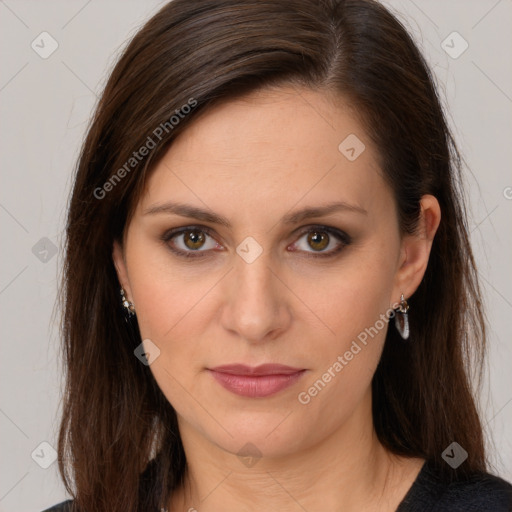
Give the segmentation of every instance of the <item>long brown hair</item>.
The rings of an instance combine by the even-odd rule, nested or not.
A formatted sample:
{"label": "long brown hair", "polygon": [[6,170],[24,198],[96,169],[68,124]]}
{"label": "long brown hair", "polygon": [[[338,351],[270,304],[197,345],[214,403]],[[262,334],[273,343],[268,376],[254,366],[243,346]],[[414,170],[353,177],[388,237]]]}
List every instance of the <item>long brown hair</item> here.
{"label": "long brown hair", "polygon": [[[472,391],[470,368],[480,368],[485,344],[485,329],[477,276],[470,246],[461,185],[461,161],[446,122],[430,70],[403,25],[378,2],[371,0],[173,0],[148,21],[127,46],[110,76],[91,123],[79,158],[67,221],[67,242],[61,301],[64,314],[62,328],[66,385],[58,448],[60,472],[76,506],[84,511],[145,511],[165,507],[174,488],[182,482],[186,461],[174,410],[160,390],[150,372],[132,353],[141,340],[136,322],[127,324],[120,309],[119,284],[112,258],[113,240],[120,240],[151,171],[177,135],[208,107],[262,87],[288,84],[336,94],[348,99],[359,111],[368,134],[379,149],[381,170],[394,191],[403,233],[416,230],[421,195],[432,194],[440,201],[442,217],[423,282],[410,300],[411,342],[404,344],[394,329],[389,329],[382,357],[373,380],[373,420],[379,440],[393,453],[428,458],[446,480],[486,469],[482,429]],[[469,458],[455,471],[440,458],[444,449],[455,440],[469,453]],[[151,148],[141,156],[143,146]]]}

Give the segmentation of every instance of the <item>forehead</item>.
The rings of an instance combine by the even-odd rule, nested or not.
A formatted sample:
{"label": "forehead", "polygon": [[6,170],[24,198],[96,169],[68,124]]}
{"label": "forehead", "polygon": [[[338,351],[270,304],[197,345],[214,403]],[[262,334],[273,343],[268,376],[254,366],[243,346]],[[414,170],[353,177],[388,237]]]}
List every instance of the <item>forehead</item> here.
{"label": "forehead", "polygon": [[225,101],[200,114],[175,141],[151,174],[145,193],[141,200],[141,207],[172,199],[204,206],[222,206],[227,213],[230,205],[259,208],[278,203],[290,207],[298,201],[311,202],[345,200],[366,209],[369,200],[386,191],[377,162],[377,153],[358,118],[357,111],[347,102],[330,94],[290,86],[260,90],[240,98]]}
{"label": "forehead", "polygon": [[322,92],[291,86],[265,88],[232,100],[228,98],[201,113],[174,142],[170,153],[173,161],[208,158],[228,162],[235,157],[245,162],[258,149],[263,149],[260,158],[267,156],[277,159],[292,159],[295,155],[288,153],[291,148],[296,156],[311,156],[316,152],[327,152],[336,158],[339,156],[338,145],[346,136],[352,133],[362,139],[367,139],[364,129],[358,120],[357,111],[350,103],[326,91]]}

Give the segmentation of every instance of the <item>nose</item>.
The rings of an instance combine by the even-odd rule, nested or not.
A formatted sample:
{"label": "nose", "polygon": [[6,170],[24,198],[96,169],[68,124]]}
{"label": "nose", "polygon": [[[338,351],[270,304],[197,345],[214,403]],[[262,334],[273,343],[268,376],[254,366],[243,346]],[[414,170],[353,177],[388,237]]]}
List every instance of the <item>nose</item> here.
{"label": "nose", "polygon": [[264,252],[254,262],[248,263],[241,258],[236,257],[233,269],[230,273],[226,283],[225,296],[221,318],[223,327],[239,338],[251,343],[260,343],[274,339],[284,332],[289,328],[292,317],[290,303],[290,292],[283,283],[284,279],[271,267],[269,258]]}

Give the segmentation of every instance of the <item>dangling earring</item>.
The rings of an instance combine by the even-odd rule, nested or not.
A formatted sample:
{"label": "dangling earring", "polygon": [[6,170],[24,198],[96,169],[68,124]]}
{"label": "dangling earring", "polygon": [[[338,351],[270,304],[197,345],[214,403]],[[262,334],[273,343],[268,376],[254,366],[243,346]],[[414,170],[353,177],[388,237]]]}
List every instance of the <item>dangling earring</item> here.
{"label": "dangling earring", "polygon": [[395,314],[395,325],[399,333],[404,340],[408,339],[410,331],[409,326],[408,314],[409,306],[402,293],[400,301],[400,304]]}
{"label": "dangling earring", "polygon": [[123,288],[121,287],[120,291],[122,304],[125,309],[124,310],[128,318],[129,318],[135,315],[135,308],[133,303],[126,298],[125,292]]}

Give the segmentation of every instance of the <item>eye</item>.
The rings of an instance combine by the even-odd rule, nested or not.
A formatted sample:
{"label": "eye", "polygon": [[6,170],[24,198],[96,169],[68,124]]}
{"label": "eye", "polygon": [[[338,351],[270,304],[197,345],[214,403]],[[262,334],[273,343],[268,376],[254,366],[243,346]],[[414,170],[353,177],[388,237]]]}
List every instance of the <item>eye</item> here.
{"label": "eye", "polygon": [[[161,238],[171,251],[181,257],[190,258],[207,256],[209,251],[224,248],[212,237],[212,230],[202,226],[188,226],[167,231]],[[303,231],[298,241],[287,247],[293,252],[300,251],[306,253],[308,257],[331,257],[340,252],[343,248],[351,243],[351,239],[349,235],[338,229],[325,226],[313,226]]]}
{"label": "eye", "polygon": [[193,254],[196,253],[203,253],[216,248],[222,248],[222,246],[216,242],[210,234],[210,230],[204,227],[199,228],[194,226],[187,227],[171,230],[165,233],[161,239],[167,244],[171,250],[181,256],[188,257],[201,257],[205,254]]}
{"label": "eye", "polygon": [[328,257],[333,256],[342,250],[343,248],[351,243],[350,236],[340,230],[324,226],[314,226],[309,228],[296,242],[288,247],[293,247],[292,251],[299,250],[308,253],[308,256],[319,257]]}

